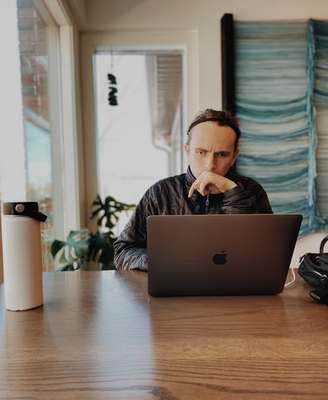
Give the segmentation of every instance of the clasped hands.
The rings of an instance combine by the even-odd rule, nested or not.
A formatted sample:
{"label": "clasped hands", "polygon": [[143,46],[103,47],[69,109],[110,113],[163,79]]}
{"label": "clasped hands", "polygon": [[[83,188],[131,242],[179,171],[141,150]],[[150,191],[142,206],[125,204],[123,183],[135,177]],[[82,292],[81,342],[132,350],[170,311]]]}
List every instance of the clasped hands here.
{"label": "clasped hands", "polygon": [[225,177],[214,173],[209,171],[203,171],[196,179],[190,188],[188,195],[189,199],[195,191],[198,191],[203,197],[211,193],[213,194],[218,193],[223,193],[227,191],[232,189],[237,186],[236,183]]}

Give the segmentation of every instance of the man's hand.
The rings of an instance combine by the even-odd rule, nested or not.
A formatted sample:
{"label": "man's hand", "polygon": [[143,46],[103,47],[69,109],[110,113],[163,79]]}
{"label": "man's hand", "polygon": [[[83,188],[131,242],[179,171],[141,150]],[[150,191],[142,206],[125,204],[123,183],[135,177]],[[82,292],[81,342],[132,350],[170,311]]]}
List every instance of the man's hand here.
{"label": "man's hand", "polygon": [[223,193],[237,186],[236,183],[220,175],[207,171],[205,171],[199,175],[199,176],[192,185],[187,196],[191,197],[194,191],[197,190],[200,194],[204,196],[213,193]]}

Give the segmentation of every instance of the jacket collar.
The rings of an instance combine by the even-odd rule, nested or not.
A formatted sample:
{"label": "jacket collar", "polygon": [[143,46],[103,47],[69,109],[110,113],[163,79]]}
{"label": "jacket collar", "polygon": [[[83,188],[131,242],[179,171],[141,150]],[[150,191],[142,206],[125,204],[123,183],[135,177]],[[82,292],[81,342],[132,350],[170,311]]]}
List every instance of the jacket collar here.
{"label": "jacket collar", "polygon": [[191,186],[196,179],[196,178],[193,174],[189,165],[186,172],[186,181],[188,186]]}

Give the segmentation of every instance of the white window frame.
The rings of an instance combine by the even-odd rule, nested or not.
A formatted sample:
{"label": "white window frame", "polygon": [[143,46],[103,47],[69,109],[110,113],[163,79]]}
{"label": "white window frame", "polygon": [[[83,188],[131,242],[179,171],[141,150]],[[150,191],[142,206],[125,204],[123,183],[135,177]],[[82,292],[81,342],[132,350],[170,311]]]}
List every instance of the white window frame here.
{"label": "white window frame", "polygon": [[186,76],[183,80],[183,95],[186,100],[183,106],[183,126],[184,132],[190,118],[199,110],[199,87],[198,32],[194,30],[188,31],[159,31],[99,32],[95,33],[87,32],[81,34],[81,69],[83,104],[84,157],[85,173],[85,184],[86,224],[88,228],[92,230],[96,228],[96,222],[89,219],[92,204],[98,192],[97,155],[97,143],[95,98],[93,76],[93,56],[97,50],[136,50],[140,51],[155,50],[180,50],[184,53],[183,62],[183,70]]}
{"label": "white window frame", "polygon": [[36,6],[44,18],[47,13],[53,22],[48,28],[49,40],[49,68],[56,66],[50,75],[49,88],[50,95],[50,115],[52,135],[52,144],[54,195],[54,211],[56,216],[55,221],[54,231],[57,238],[64,238],[70,231],[81,228],[81,178],[79,152],[81,139],[78,134],[78,105],[76,101],[76,90],[75,57],[76,53],[74,44],[75,28],[73,24],[73,19],[61,0],[33,0]]}

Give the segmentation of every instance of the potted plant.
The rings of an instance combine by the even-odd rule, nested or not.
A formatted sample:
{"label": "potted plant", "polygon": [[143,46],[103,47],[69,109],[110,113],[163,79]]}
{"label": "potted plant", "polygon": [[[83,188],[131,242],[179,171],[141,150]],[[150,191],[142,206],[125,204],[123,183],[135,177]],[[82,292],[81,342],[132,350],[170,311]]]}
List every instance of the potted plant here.
{"label": "potted plant", "polygon": [[51,245],[51,253],[54,259],[55,267],[57,271],[73,271],[82,268],[87,268],[88,264],[92,263],[97,263],[102,270],[115,269],[113,260],[114,254],[113,242],[116,240],[113,230],[119,218],[120,213],[133,209],[136,205],[121,203],[111,196],[107,196],[103,202],[98,194],[96,200],[92,203],[93,211],[90,219],[97,218],[97,229],[95,233],[91,232],[87,229],[83,229],[70,232],[65,241],[54,240]]}

